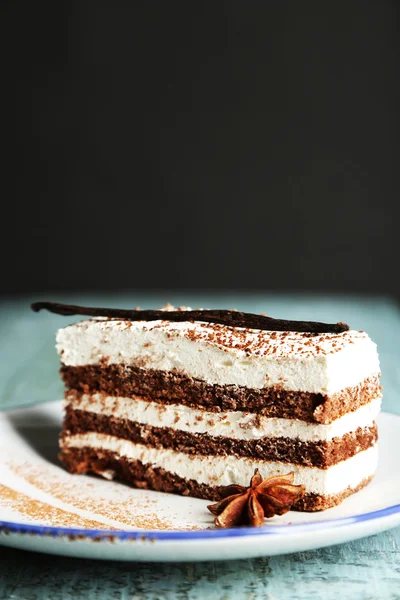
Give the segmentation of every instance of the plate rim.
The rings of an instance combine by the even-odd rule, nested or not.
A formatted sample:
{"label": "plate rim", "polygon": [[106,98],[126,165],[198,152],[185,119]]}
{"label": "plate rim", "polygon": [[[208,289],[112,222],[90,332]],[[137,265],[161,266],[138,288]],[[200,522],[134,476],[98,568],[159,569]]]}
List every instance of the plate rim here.
{"label": "plate rim", "polygon": [[194,541],[206,539],[268,535],[279,536],[279,534],[286,536],[292,534],[323,530],[327,532],[333,528],[354,525],[359,523],[378,520],[400,513],[400,503],[379,510],[333,519],[314,522],[286,524],[270,526],[266,525],[259,528],[247,527],[236,527],[224,529],[211,529],[182,531],[178,530],[167,531],[163,530],[127,530],[123,531],[115,530],[56,527],[46,525],[26,524],[0,520],[0,533],[30,534],[31,535],[57,537],[63,536],[81,538],[113,540],[117,539],[121,541],[133,540],[150,541],[170,541],[179,540]]}

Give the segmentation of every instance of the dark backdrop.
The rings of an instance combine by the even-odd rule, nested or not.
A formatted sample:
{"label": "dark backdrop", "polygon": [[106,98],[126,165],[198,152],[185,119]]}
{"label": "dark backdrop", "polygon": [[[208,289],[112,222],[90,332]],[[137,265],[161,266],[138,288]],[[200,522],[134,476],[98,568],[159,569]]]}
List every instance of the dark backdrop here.
{"label": "dark backdrop", "polygon": [[399,2],[382,1],[308,2],[178,1],[113,2],[109,1],[39,2],[1,2],[0,29],[2,60],[2,180],[1,288],[4,293],[55,290],[103,290],[155,288],[219,288],[389,293],[400,297],[400,282],[394,266],[399,255],[397,231],[399,124]]}

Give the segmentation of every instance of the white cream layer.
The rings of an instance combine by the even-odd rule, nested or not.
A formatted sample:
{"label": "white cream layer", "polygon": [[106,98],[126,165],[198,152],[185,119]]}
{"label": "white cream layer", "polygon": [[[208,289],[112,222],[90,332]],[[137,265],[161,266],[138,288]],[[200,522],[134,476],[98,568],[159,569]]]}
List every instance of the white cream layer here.
{"label": "white cream layer", "polygon": [[156,427],[167,427],[177,430],[201,434],[206,433],[213,436],[222,436],[237,439],[249,440],[264,437],[282,437],[307,441],[331,440],[335,437],[340,437],[359,428],[371,427],[379,412],[381,403],[381,399],[376,399],[355,411],[347,414],[328,425],[309,423],[296,419],[270,418],[240,411],[230,411],[220,413],[200,410],[177,404],[165,406],[155,402],[146,401],[136,397],[132,398],[104,396],[98,393],[91,394],[85,394],[75,399],[73,393],[68,402],[74,409],[81,410],[128,420]]}
{"label": "white cream layer", "polygon": [[293,471],[296,484],[305,484],[307,492],[325,495],[337,494],[350,486],[354,488],[364,479],[370,476],[375,472],[377,465],[377,446],[372,447],[360,453],[325,470],[312,467],[305,467],[290,463],[262,461],[248,458],[236,458],[232,456],[193,456],[168,449],[148,447],[104,434],[90,433],[73,435],[63,440],[63,447],[81,448],[86,447],[111,451],[129,460],[138,460],[145,464],[150,464],[156,468],[162,468],[179,476],[186,479],[193,479],[199,482],[213,486],[233,484],[248,485],[255,468],[259,469],[263,477],[286,473]]}
{"label": "white cream layer", "polygon": [[375,343],[364,332],[350,331],[339,334],[327,334],[308,337],[301,333],[273,332],[216,326],[195,322],[172,323],[164,321],[144,322],[131,322],[114,320],[92,319],[72,325],[58,331],[57,338],[57,347],[62,363],[68,366],[92,365],[100,363],[131,365],[164,371],[175,371],[193,378],[198,378],[210,384],[235,385],[256,389],[279,385],[284,389],[326,394],[332,394],[346,388],[356,386],[368,377],[379,374],[379,361]]}

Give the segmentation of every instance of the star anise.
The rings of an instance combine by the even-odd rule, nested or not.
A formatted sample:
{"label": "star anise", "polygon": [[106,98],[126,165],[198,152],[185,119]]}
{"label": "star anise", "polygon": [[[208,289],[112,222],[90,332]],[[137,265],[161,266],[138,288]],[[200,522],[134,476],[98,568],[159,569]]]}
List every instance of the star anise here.
{"label": "star anise", "polygon": [[285,475],[273,476],[263,480],[258,470],[256,468],[248,488],[235,484],[222,487],[220,492],[223,497],[220,501],[207,507],[216,517],[214,522],[217,527],[224,528],[240,525],[248,525],[258,527],[262,526],[265,518],[269,518],[275,515],[282,515],[289,511],[292,505],[296,503],[305,493],[305,485],[293,485],[294,473],[292,472]]}

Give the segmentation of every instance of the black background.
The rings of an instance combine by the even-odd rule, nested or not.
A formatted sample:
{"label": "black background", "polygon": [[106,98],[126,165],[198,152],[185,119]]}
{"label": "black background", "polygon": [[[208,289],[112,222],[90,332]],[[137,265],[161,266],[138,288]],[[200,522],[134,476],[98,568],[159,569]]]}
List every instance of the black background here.
{"label": "black background", "polygon": [[2,182],[1,287],[4,294],[52,290],[136,290],[162,288],[290,290],[384,293],[400,297],[400,282],[397,272],[398,249],[399,61],[399,3],[383,1],[313,2],[208,2],[110,2],[1,2],[0,23],[2,62]]}

